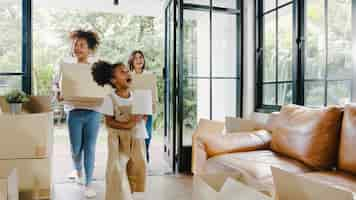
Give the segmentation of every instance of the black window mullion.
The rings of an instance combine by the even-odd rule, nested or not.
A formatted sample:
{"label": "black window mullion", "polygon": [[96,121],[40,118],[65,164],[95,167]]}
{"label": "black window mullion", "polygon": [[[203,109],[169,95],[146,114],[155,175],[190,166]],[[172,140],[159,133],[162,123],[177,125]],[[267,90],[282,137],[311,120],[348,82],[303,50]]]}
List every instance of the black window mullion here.
{"label": "black window mullion", "polygon": [[294,21],[294,29],[297,31],[294,31],[297,35],[294,37],[295,41],[293,44],[294,48],[293,54],[294,62],[293,70],[294,84],[293,88],[294,92],[294,103],[300,105],[304,105],[304,82],[305,60],[305,24],[306,26],[305,19],[305,0],[296,0],[294,12],[295,12]]}
{"label": "black window mullion", "polygon": [[32,93],[32,0],[23,0],[22,3],[22,57],[22,70],[23,74],[22,79],[22,88],[25,93],[30,94]]}
{"label": "black window mullion", "polygon": [[255,84],[256,82],[255,101],[255,105],[256,109],[261,108],[263,105],[263,57],[264,51],[263,46],[264,34],[264,22],[263,11],[264,7],[263,4],[263,0],[256,0],[256,14],[257,18],[256,27],[256,37],[255,35],[256,41],[255,57],[256,65],[256,71],[255,78],[256,76]]}

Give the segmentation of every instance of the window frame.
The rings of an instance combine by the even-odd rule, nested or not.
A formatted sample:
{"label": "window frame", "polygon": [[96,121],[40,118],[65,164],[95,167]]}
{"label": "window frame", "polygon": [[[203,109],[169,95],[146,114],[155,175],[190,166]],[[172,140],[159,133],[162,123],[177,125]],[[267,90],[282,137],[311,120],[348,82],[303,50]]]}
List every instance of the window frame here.
{"label": "window frame", "polygon": [[32,94],[32,0],[22,0],[22,30],[21,53],[22,51],[21,59],[22,71],[20,72],[0,72],[0,77],[21,77],[22,81],[21,82],[22,87],[21,89],[28,94]]}
{"label": "window frame", "polygon": [[[276,0],[276,7],[270,10],[264,11],[263,2],[265,0],[256,0],[256,11],[255,9],[256,15],[256,46],[255,57],[256,61],[255,80],[256,87],[255,96],[255,111],[260,112],[272,112],[280,109],[281,105],[278,105],[278,85],[283,83],[288,84],[292,84],[292,91],[293,93],[292,98],[292,102],[296,104],[296,99],[294,98],[296,93],[295,82],[296,78],[294,73],[296,64],[295,53],[296,48],[295,46],[295,42],[293,42],[292,47],[292,80],[284,81],[279,81],[278,78],[278,17],[278,11],[288,6],[292,6],[292,19],[293,30],[292,41],[296,41],[297,36],[296,33],[297,29],[295,15],[296,17],[296,10],[297,0],[291,0],[288,2],[278,6],[278,0]],[[275,12],[276,21],[275,19],[276,25],[276,52],[277,50],[276,59],[276,80],[272,81],[263,81],[263,61],[264,29],[264,16]],[[263,103],[263,86],[270,84],[275,85],[275,89],[276,105],[268,105]]]}
{"label": "window frame", "polygon": [[[306,18],[306,11],[305,4],[307,0],[294,0],[293,11],[293,34],[292,71],[292,76],[293,104],[301,105],[305,105],[305,83],[315,81],[322,81],[325,87],[323,101],[324,99],[323,106],[327,106],[327,90],[328,82],[339,81],[351,81],[351,97],[351,101],[356,100],[356,96],[355,92],[352,92],[356,87],[356,76],[354,74],[353,76],[352,80],[348,79],[343,79],[331,80],[327,78],[327,71],[324,78],[316,80],[311,79],[305,80],[306,54],[305,46]],[[280,110],[281,106],[279,105],[267,105],[263,104],[263,30],[264,25],[263,18],[264,14],[263,5],[263,0],[255,0],[255,11],[256,15],[255,26],[256,33],[255,34],[256,41],[255,56],[255,82],[256,86],[255,93],[255,111],[268,113]],[[353,52],[352,50],[353,63],[352,61],[353,72],[356,73],[356,51],[355,53],[356,45],[356,0],[352,0],[352,44]],[[277,3],[277,9],[286,5],[284,4],[279,7]],[[326,27],[328,26],[327,20],[325,23]],[[328,10],[326,9],[326,19]],[[278,92],[275,96],[278,97]],[[326,38],[325,43],[328,42]]]}

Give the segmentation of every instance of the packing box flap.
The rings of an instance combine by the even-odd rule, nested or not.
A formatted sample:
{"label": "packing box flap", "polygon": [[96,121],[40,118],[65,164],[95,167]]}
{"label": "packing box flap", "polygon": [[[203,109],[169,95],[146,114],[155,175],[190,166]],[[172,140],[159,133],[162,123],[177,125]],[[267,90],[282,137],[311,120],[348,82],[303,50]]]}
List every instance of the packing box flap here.
{"label": "packing box flap", "polygon": [[14,160],[0,160],[0,172],[5,172],[10,170],[16,167],[18,178],[18,184],[20,193],[24,192],[25,193],[31,192],[32,193],[45,193],[41,191],[48,191],[52,189],[51,180],[51,172],[52,174],[50,159],[16,159]]}
{"label": "packing box flap", "polygon": [[270,200],[271,198],[261,193],[256,191],[241,183],[237,180],[240,178],[240,174],[207,174],[205,175],[195,175],[193,183],[193,199],[216,200],[222,200],[220,199],[229,200],[237,199],[260,200]]}
{"label": "packing box flap", "polygon": [[[47,158],[51,153],[51,147],[53,131],[53,113],[47,111],[50,111],[50,102],[48,97],[30,97],[31,101],[24,105],[24,109],[30,113],[24,114],[18,114],[14,115],[8,114],[0,114],[0,137],[5,139],[0,140],[1,151],[0,152],[0,159],[10,159],[33,158]],[[4,103],[4,98],[0,98],[0,101],[3,107],[7,110],[7,102]]]}
{"label": "packing box flap", "polygon": [[73,64],[63,63],[61,66],[61,87],[62,97],[66,100],[81,100],[82,97],[86,100],[91,97],[91,100],[100,99],[104,97],[109,94],[111,90],[110,86],[101,87],[94,81],[91,72],[91,65],[81,64]]}
{"label": "packing box flap", "polygon": [[313,200],[317,199],[330,200],[352,200],[354,199],[352,191],[347,191],[343,189],[335,187],[300,176],[277,168],[272,167],[271,169],[272,171],[274,182],[276,189],[276,200],[297,200],[301,199],[306,200]]}
{"label": "packing box flap", "polygon": [[19,199],[18,182],[17,170],[13,168],[11,169],[0,171],[0,199],[3,200],[17,200]]}

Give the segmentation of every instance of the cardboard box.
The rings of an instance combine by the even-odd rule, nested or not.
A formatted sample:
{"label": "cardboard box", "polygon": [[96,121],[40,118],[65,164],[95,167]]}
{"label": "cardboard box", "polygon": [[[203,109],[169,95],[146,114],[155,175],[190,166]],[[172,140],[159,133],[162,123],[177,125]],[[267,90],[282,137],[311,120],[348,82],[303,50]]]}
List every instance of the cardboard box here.
{"label": "cardboard box", "polygon": [[52,150],[53,120],[53,113],[51,112],[50,99],[49,97],[31,97],[29,102],[23,105],[24,112],[26,113],[15,115],[7,113],[8,111],[8,105],[5,101],[4,97],[0,97],[0,105],[5,112],[0,115],[0,138],[1,136],[0,145],[1,149],[0,154],[0,159],[10,159],[33,158],[46,158],[50,155]]}
{"label": "cardboard box", "polygon": [[343,189],[329,185],[313,180],[276,168],[272,167],[271,169],[273,174],[274,183],[276,188],[275,195],[275,200],[314,200],[318,199],[327,200],[352,200],[354,199],[352,191],[347,191]]}
{"label": "cardboard box", "polygon": [[73,64],[63,63],[61,66],[61,72],[60,70],[61,76],[61,94],[65,102],[74,104],[80,102],[81,102],[81,105],[88,103],[90,107],[94,104],[96,105],[100,105],[100,101],[108,94],[113,90],[108,86],[102,87],[98,85],[93,79],[91,72],[91,65],[83,64]]}
{"label": "cardboard box", "polygon": [[8,170],[0,171],[0,199],[3,200],[17,200],[19,199],[18,182],[18,178],[16,170],[16,169],[11,168],[13,169]]}
{"label": "cardboard box", "polygon": [[50,199],[52,191],[51,176],[52,171],[51,168],[51,164],[50,159],[24,159],[4,160],[0,160],[0,173],[6,172],[12,169],[16,168],[18,176],[18,183],[20,194],[20,199]]}
{"label": "cardboard box", "polygon": [[207,174],[205,175],[195,175],[193,179],[193,200],[271,200],[273,199],[239,182],[240,175],[234,174]]}
{"label": "cardboard box", "polygon": [[152,100],[153,106],[152,104],[152,109],[154,113],[157,111],[158,96],[157,89],[157,83],[156,76],[153,74],[132,74],[132,90],[151,90],[152,92]]}

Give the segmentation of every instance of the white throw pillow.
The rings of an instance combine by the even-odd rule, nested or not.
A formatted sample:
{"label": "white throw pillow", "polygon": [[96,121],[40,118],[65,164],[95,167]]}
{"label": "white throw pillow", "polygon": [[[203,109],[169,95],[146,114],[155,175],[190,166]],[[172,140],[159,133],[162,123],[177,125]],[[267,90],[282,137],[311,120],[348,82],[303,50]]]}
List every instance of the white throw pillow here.
{"label": "white throw pillow", "polygon": [[253,131],[257,126],[256,122],[254,120],[238,118],[234,117],[226,117],[225,120],[225,129],[226,133],[240,132],[249,131]]}

